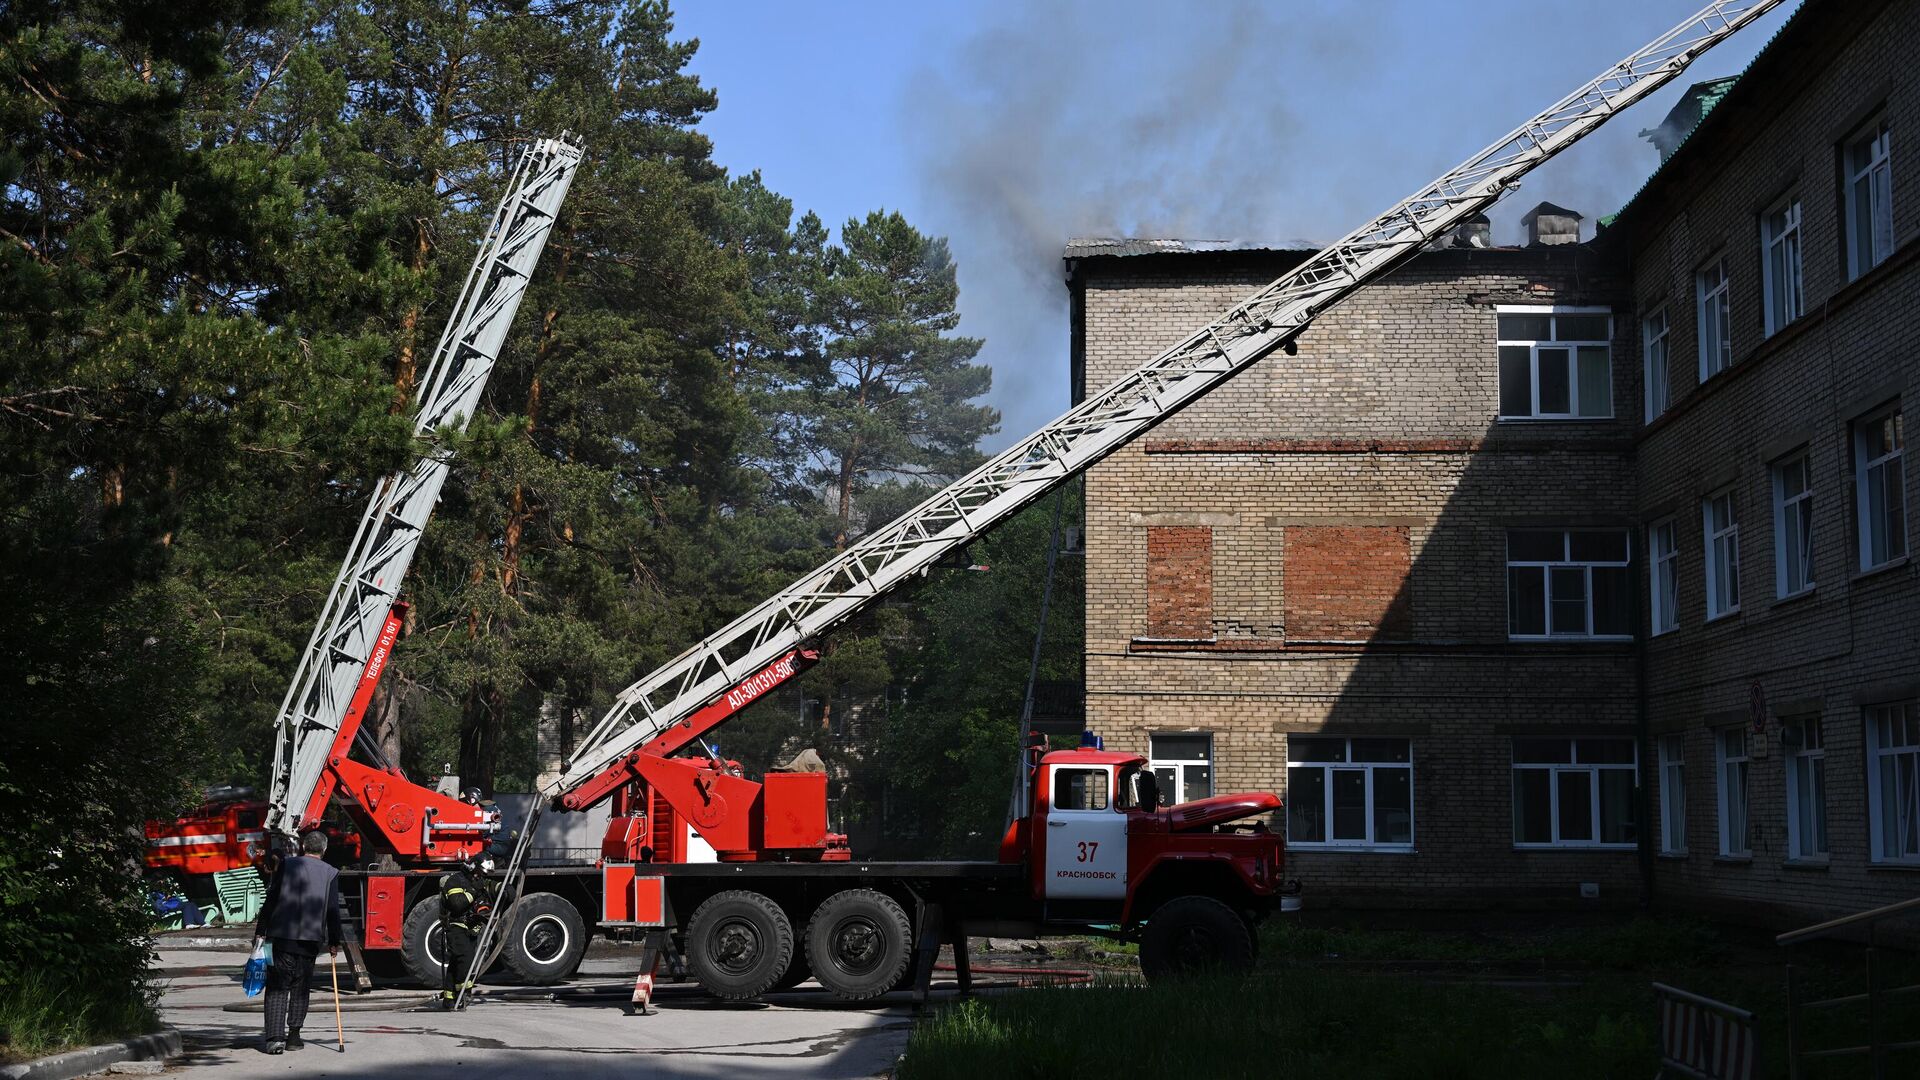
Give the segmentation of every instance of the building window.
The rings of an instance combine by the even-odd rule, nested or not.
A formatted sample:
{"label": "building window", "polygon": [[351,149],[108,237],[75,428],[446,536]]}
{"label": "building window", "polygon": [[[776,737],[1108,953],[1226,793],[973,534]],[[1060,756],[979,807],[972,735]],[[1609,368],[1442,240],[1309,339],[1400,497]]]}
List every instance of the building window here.
{"label": "building window", "polygon": [[1873,416],[1855,425],[1856,499],[1858,510],[1859,553],[1861,570],[1875,569],[1907,555],[1903,459],[1904,439],[1902,415],[1897,407]]}
{"label": "building window", "polygon": [[1920,864],[1920,705],[1908,702],[1871,707],[1867,712],[1869,812],[1873,862]]}
{"label": "building window", "polygon": [[1845,143],[1843,153],[1846,188],[1844,194],[1847,234],[1847,255],[1849,280],[1857,278],[1886,259],[1893,249],[1893,222],[1891,206],[1890,133],[1887,121],[1883,118],[1871,121]]}
{"label": "building window", "polygon": [[1500,307],[1497,311],[1501,419],[1592,419],[1612,417],[1611,339],[1613,322],[1607,309],[1572,309]]}
{"label": "building window", "polygon": [[1509,637],[1516,639],[1614,639],[1630,637],[1629,610],[1628,537],[1625,530],[1510,530],[1508,536]]}
{"label": "building window", "polygon": [[1825,796],[1824,743],[1821,722],[1816,718],[1786,721],[1782,726],[1783,744],[1786,750],[1787,781],[1788,857],[1799,860],[1824,860],[1829,853]]}
{"label": "building window", "polygon": [[1728,368],[1732,361],[1732,348],[1730,336],[1730,287],[1723,256],[1697,274],[1698,377],[1701,383]]}
{"label": "building window", "polygon": [[1707,618],[1712,619],[1738,612],[1740,602],[1739,581],[1739,537],[1732,488],[1703,499],[1702,506],[1707,592]]}
{"label": "building window", "polygon": [[1583,739],[1517,738],[1513,739],[1513,802],[1515,846],[1520,847],[1631,847],[1635,844],[1634,795],[1638,775],[1632,739],[1597,738]]}
{"label": "building window", "polygon": [[1678,628],[1677,578],[1677,543],[1675,519],[1669,518],[1650,526],[1648,533],[1651,566],[1650,581],[1650,597],[1651,633],[1656,636]]}
{"label": "building window", "polygon": [[1413,840],[1413,816],[1411,755],[1409,739],[1289,736],[1288,741],[1287,795],[1288,844],[1292,845],[1410,850]]}
{"label": "building window", "polygon": [[1749,764],[1745,728],[1733,727],[1715,732],[1717,756],[1719,796],[1719,853],[1731,857],[1751,857],[1751,845],[1748,810],[1749,781]]}
{"label": "building window", "polygon": [[1801,247],[1801,204],[1794,196],[1763,216],[1762,227],[1764,249],[1763,268],[1763,286],[1765,331],[1771,336],[1799,317],[1804,312]]}
{"label": "building window", "polygon": [[1150,735],[1150,767],[1156,775],[1163,804],[1173,804],[1193,801],[1211,796],[1213,792],[1211,770],[1211,735],[1204,733]]}
{"label": "building window", "polygon": [[1775,465],[1772,471],[1776,544],[1776,592],[1781,598],[1796,595],[1814,588],[1812,542],[1813,505],[1810,484],[1809,456],[1804,453]]}
{"label": "building window", "polygon": [[1643,320],[1643,349],[1645,360],[1645,401],[1646,419],[1649,423],[1669,408],[1669,328],[1667,310],[1663,305]]}
{"label": "building window", "polygon": [[1658,742],[1661,843],[1660,850],[1662,854],[1683,855],[1687,852],[1686,831],[1684,735],[1674,734],[1662,737]]}

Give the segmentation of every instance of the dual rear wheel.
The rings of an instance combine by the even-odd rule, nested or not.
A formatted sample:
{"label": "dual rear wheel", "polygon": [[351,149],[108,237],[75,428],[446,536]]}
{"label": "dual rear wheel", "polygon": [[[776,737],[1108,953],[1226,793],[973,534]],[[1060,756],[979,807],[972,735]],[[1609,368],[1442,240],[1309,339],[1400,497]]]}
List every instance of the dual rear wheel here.
{"label": "dual rear wheel", "polygon": [[748,1000],[774,990],[789,989],[811,975],[836,998],[853,1001],[870,1000],[895,989],[908,974],[912,958],[912,927],[905,910],[886,893],[856,888],[832,894],[815,909],[798,943],[790,917],[775,901],[760,893],[735,889],[716,894],[701,904],[688,924],[686,936],[688,965],[701,986],[724,1000]]}

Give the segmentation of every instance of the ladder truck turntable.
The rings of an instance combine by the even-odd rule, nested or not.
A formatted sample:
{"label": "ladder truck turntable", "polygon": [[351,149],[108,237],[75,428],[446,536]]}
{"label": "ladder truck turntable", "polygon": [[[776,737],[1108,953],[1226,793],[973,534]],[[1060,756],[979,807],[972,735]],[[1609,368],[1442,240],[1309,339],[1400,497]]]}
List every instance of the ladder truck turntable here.
{"label": "ladder truck turntable", "polygon": [[[561,812],[613,804],[598,863],[532,866],[537,800],[504,867],[505,896],[482,931],[476,970],[498,955],[528,982],[550,982],[570,974],[584,952],[589,922],[599,929],[646,931],[650,945],[639,982],[650,988],[654,947],[677,945],[694,980],[719,997],[745,1000],[813,977],[838,998],[865,1001],[914,980],[923,994],[939,944],[950,940],[965,988],[965,934],[1095,933],[1138,941],[1148,979],[1203,965],[1251,966],[1254,927],[1294,886],[1284,880],[1283,839],[1255,819],[1281,807],[1273,793],[1232,794],[1162,807],[1144,756],[1098,749],[1022,750],[1027,774],[995,862],[876,862],[860,860],[827,827],[825,774],[773,770],[756,782],[710,751],[704,735],[818,659],[808,645],[874,601],[1273,351],[1296,352],[1295,340],[1320,312],[1389,271],[1516,186],[1522,176],[1684,71],[1694,59],[1776,6],[1780,0],[1717,0],[1523,125],[884,527],[878,529],[622,692],[571,755],[564,776],[542,795]],[[582,152],[564,139],[536,141],[517,169],[423,383],[416,432],[427,449],[377,489],[280,711],[266,828],[283,837],[315,824],[338,793],[364,835],[404,868],[345,872],[368,956],[402,954],[416,977],[438,979],[432,934],[436,868],[478,856],[497,840],[498,814],[409,783],[391,763],[360,764],[348,752],[372,750],[359,724],[400,627],[399,586],[450,464],[432,435],[471,416]]]}

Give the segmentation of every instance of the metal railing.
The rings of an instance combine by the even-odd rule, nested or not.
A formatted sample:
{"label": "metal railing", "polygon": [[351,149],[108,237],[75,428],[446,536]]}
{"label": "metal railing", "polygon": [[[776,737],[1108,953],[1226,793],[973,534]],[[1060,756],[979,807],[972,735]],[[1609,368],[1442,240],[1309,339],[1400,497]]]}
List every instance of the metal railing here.
{"label": "metal railing", "polygon": [[[1777,935],[1776,944],[1786,947],[1839,937],[1852,937],[1863,930],[1866,991],[1816,1000],[1802,1000],[1791,957],[1786,970],[1789,1075],[1792,1080],[1801,1080],[1807,1061],[1867,1056],[1873,1080],[1883,1080],[1891,1075],[1888,1070],[1890,1055],[1920,1051],[1920,1038],[1893,1038],[1884,1029],[1888,1003],[1907,994],[1920,994],[1920,982],[1894,987],[1881,986],[1876,960],[1880,951],[1879,926],[1886,920],[1904,914],[1920,915],[1920,896]],[[1805,1046],[1804,1020],[1808,1011],[1864,1004],[1866,1012],[1866,1042],[1862,1044],[1814,1049]],[[1896,1034],[1910,1037],[1916,1033],[1903,1029]]]}

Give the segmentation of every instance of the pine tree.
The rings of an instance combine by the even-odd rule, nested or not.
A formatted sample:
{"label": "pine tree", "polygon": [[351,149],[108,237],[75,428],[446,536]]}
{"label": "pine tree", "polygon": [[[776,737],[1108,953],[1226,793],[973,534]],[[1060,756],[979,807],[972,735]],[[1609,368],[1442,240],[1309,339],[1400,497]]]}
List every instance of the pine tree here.
{"label": "pine tree", "polygon": [[981,340],[949,335],[959,322],[956,268],[944,239],[925,237],[896,212],[876,211],[842,226],[841,245],[827,247],[815,315],[825,341],[818,363],[800,382],[798,407],[816,463],[812,477],[830,492],[836,517],[835,547],[844,547],[854,530],[857,498],[879,481],[956,476],[978,461],[977,440],[997,430],[998,412],[971,402],[990,388],[991,369],[972,362],[982,346]]}

